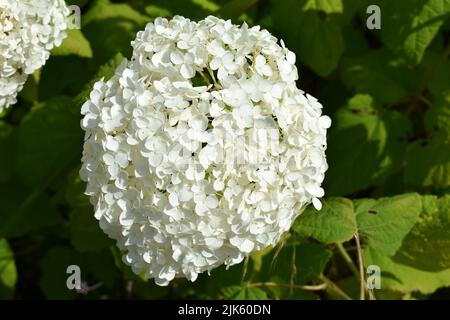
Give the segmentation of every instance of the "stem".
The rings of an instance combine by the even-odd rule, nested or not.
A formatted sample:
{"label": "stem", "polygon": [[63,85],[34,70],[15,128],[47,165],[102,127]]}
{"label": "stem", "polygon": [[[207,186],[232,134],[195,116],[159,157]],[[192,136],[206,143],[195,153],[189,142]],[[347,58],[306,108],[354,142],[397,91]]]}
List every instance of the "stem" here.
{"label": "stem", "polygon": [[316,285],[301,285],[289,284],[270,282],[256,282],[248,285],[248,287],[257,287],[261,286],[272,287],[276,287],[293,288],[306,291],[321,291],[326,289],[328,285],[325,283],[320,284]]}
{"label": "stem", "polygon": [[323,275],[321,275],[321,279],[327,286],[339,296],[346,300],[352,300],[350,296],[347,294],[332,281],[330,279]]}
{"label": "stem", "polygon": [[358,269],[354,263],[352,259],[347,252],[342,243],[337,243],[337,248],[344,261],[355,276],[358,277],[360,276]]}
{"label": "stem", "polygon": [[243,282],[247,273],[248,265],[249,257],[247,256],[244,261],[243,267],[242,274],[241,282]]}
{"label": "stem", "polygon": [[[296,276],[297,276],[296,257],[296,247],[294,244],[293,248],[293,250],[291,262],[291,269],[290,284],[291,286],[290,291],[292,291],[294,287],[295,281]],[[295,233],[294,235],[294,242],[295,244]]]}
{"label": "stem", "polygon": [[210,85],[211,84],[208,77],[201,71],[199,71],[199,72],[203,79],[206,83],[208,85]]}
{"label": "stem", "polygon": [[217,81],[215,77],[214,72],[210,69],[212,68],[207,67],[208,72],[211,77],[213,81],[215,86],[217,87],[221,87],[220,86]]}
{"label": "stem", "polygon": [[359,271],[360,283],[360,300],[365,300],[365,291],[366,287],[365,283],[364,266],[362,252],[358,234],[356,232],[354,235],[356,242],[358,258]]}
{"label": "stem", "polygon": [[279,255],[285,244],[286,239],[282,239],[278,246],[277,247],[275,252],[272,258],[272,260],[269,268],[271,272],[272,270],[273,272],[275,262],[277,259]]}

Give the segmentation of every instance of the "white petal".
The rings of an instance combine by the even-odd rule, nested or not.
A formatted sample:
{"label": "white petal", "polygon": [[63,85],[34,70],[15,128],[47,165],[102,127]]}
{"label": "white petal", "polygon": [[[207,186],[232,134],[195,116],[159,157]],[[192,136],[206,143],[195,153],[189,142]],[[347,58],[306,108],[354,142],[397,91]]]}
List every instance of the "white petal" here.
{"label": "white petal", "polygon": [[149,157],[148,160],[149,160],[149,164],[153,167],[157,167],[162,163],[163,159],[163,155],[160,153],[156,152],[152,152]]}
{"label": "white petal", "polygon": [[330,127],[331,125],[331,121],[330,117],[326,116],[321,116],[319,119],[319,124],[322,128],[326,129]]}
{"label": "white petal", "polygon": [[321,201],[317,198],[313,198],[312,201],[314,208],[319,211],[322,209],[322,205]]}
{"label": "white petal", "polygon": [[170,58],[172,62],[172,63],[177,64],[182,64],[184,62],[184,58],[182,54],[178,51],[174,51],[170,53]]}
{"label": "white petal", "polygon": [[186,79],[189,79],[195,76],[195,72],[194,68],[190,65],[186,64],[182,64],[184,65],[181,65],[180,72],[182,76]]}

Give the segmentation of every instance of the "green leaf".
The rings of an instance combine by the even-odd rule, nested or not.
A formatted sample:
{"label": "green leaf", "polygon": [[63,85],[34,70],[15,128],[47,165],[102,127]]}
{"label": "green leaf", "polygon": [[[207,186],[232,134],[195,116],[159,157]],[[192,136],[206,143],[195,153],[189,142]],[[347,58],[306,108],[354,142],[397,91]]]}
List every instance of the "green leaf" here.
{"label": "green leaf", "polygon": [[60,47],[55,47],[52,51],[52,55],[56,56],[60,56],[75,55],[86,58],[93,58],[93,53],[89,41],[85,38],[82,32],[78,29],[71,29],[66,33],[68,33],[67,37],[62,43]]}
{"label": "green leaf", "polygon": [[345,46],[340,26],[337,19],[331,16],[321,17],[317,11],[313,10],[303,11],[297,1],[292,0],[288,0],[281,2],[272,0],[271,4],[273,12],[273,19],[274,29],[277,33],[281,34],[286,43],[286,46],[295,52],[299,60],[312,68],[315,72],[321,76],[328,76],[337,66]]}
{"label": "green leaf", "polygon": [[400,291],[405,293],[410,292],[415,292],[419,291],[424,294],[428,294],[433,293],[436,289],[450,285],[450,269],[447,269],[440,272],[430,272],[421,270],[395,262],[390,258],[381,254],[375,250],[370,248],[363,250],[364,260],[366,267],[370,265],[375,265],[379,267],[381,271],[381,290],[391,290]]}
{"label": "green leaf", "polygon": [[10,299],[13,297],[17,280],[17,272],[15,263],[14,259],[14,255],[6,239],[0,239],[0,300],[6,299]]}
{"label": "green leaf", "polygon": [[416,194],[405,194],[401,195],[377,200],[371,199],[362,199],[354,201],[355,212],[359,235],[364,241],[365,245],[375,250],[388,256],[393,255],[400,247],[403,239],[408,233],[414,225],[422,209],[420,196]]}
{"label": "green leaf", "polygon": [[450,0],[425,0],[395,1],[383,0],[381,3],[382,24],[381,29],[382,39],[389,48],[396,51],[412,65],[418,64],[421,60],[425,51],[437,33],[443,22],[447,19],[450,12]]}
{"label": "green leaf", "polygon": [[264,287],[271,298],[280,299],[316,299],[317,296],[305,293],[297,289],[291,290],[290,284],[300,285],[312,282],[319,281],[321,275],[324,271],[327,264],[332,254],[330,250],[323,245],[312,242],[308,242],[304,239],[299,239],[293,236],[289,236],[284,242],[281,248],[274,249],[257,257],[259,266],[253,269],[250,277],[254,282],[258,281],[282,284],[279,286],[268,286]]}
{"label": "green leaf", "polygon": [[325,244],[343,242],[350,240],[354,234],[359,233],[365,245],[373,248],[387,255],[393,255],[400,246],[402,240],[412,228],[421,210],[421,198],[416,194],[405,194],[388,198],[374,199],[361,199],[353,201],[343,198],[331,198],[323,201],[323,209],[318,212],[310,206],[295,221],[293,230],[301,236],[310,237]]}
{"label": "green leaf", "polygon": [[[332,254],[330,250],[321,245],[314,243],[301,243],[296,245],[294,244],[283,249],[284,254],[280,254],[280,257],[276,258],[276,262],[274,264],[273,272],[275,276],[282,277],[282,272],[286,276],[290,276],[291,266],[292,265],[288,262],[292,260],[290,255],[291,255],[292,250],[295,250],[295,272],[296,276],[294,279],[296,284],[305,284],[311,281],[318,280],[325,268]],[[287,278],[287,284],[292,279]]]}
{"label": "green leaf", "polygon": [[402,61],[397,59],[393,59],[392,53],[385,49],[380,49],[370,51],[357,56],[347,55],[345,59],[342,59],[342,70],[340,77],[347,88],[357,93],[368,94],[381,104],[390,104],[397,101],[417,89],[421,80],[421,73],[416,72],[412,73]]}
{"label": "green leaf", "polygon": [[410,131],[410,123],[406,116],[396,111],[385,111],[374,107],[373,99],[366,95],[356,95],[349,102],[347,107],[340,108],[336,113],[333,119],[333,125],[330,131],[327,153],[329,168],[325,179],[327,194],[332,195],[347,195],[383,182],[389,176],[401,169],[406,145],[406,140]]}
{"label": "green leaf", "polygon": [[321,11],[327,14],[336,13],[342,13],[343,11],[343,2],[340,0],[307,0],[303,7],[304,10],[314,10]]}
{"label": "green leaf", "polygon": [[444,189],[450,185],[450,137],[443,134],[436,134],[428,141],[417,141],[410,144],[407,150],[405,162],[405,182],[407,185],[424,187],[431,187],[437,189]]}
{"label": "green leaf", "polygon": [[394,257],[394,261],[419,269],[427,271],[441,271],[450,268],[450,195],[447,195],[439,199],[434,196],[423,196],[423,210],[417,222],[411,231],[404,240],[401,248]]}
{"label": "green leaf", "polygon": [[325,244],[340,242],[344,242],[350,239],[356,231],[356,222],[353,210],[353,206],[352,201],[344,198],[331,198],[327,200],[323,200],[323,206],[322,210],[318,212],[311,206],[307,207],[305,211],[297,218],[293,227],[293,230],[302,236],[311,237]]}
{"label": "green leaf", "polygon": [[105,62],[119,52],[124,53],[126,57],[131,55],[132,49],[130,42],[135,39],[137,32],[143,29],[150,19],[144,15],[133,9],[130,5],[123,3],[112,3],[108,0],[98,0],[93,2],[88,12],[83,16],[82,23],[82,29],[84,34],[89,41],[93,50],[95,59],[101,63]]}
{"label": "green leaf", "polygon": [[81,130],[79,126],[80,117],[77,111],[72,108],[72,102],[70,98],[64,97],[57,97],[53,99],[36,105],[25,117],[19,129],[18,136],[18,152],[17,167],[19,175],[23,182],[29,186],[40,187],[45,186],[53,179],[61,175],[74,163],[78,163],[81,153],[81,149],[83,138]]}
{"label": "green leaf", "polygon": [[257,287],[239,286],[231,286],[222,289],[222,293],[226,299],[247,300],[266,300],[268,299],[267,294],[265,291]]}
{"label": "green leaf", "polygon": [[[55,56],[50,59],[42,70],[40,80],[38,86],[38,101],[45,101],[60,95],[66,95],[71,96],[76,95],[91,78],[95,73],[98,67],[96,62],[92,59],[84,58],[77,56]],[[62,71],[64,75],[71,75],[69,76],[61,76]]]}

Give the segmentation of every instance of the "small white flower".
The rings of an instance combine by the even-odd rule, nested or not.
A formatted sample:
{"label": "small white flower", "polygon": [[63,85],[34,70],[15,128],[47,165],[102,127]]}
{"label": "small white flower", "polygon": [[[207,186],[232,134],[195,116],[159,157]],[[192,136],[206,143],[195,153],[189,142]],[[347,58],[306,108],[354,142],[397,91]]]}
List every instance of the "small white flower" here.
{"label": "small white flower", "polygon": [[224,52],[223,54],[212,59],[210,63],[210,67],[214,70],[218,70],[217,76],[220,81],[229,75],[235,73],[238,67],[234,60],[235,58],[232,52]]}
{"label": "small white flower", "polygon": [[268,64],[266,58],[262,55],[260,54],[256,56],[255,61],[255,68],[260,75],[264,76],[271,77],[273,73],[271,66]]}
{"label": "small white flower", "polygon": [[122,259],[136,273],[154,279],[158,285],[166,285],[176,277],[184,277],[194,282],[198,275],[224,264],[228,266],[239,263],[252,252],[275,245],[309,203],[320,210],[324,191],[321,186],[327,166],[325,154],[326,144],[326,130],[332,124],[328,116],[322,116],[322,107],[317,100],[298,89],[295,82],[298,77],[294,55],[265,30],[258,27],[238,26],[215,17],[209,17],[197,23],[178,16],[170,20],[158,18],[139,33],[133,43],[133,59],[124,61],[111,79],[98,81],[81,111],[84,117],[80,124],[86,133],[80,176],[88,183],[86,191],[95,205],[95,215],[101,227],[126,253]]}

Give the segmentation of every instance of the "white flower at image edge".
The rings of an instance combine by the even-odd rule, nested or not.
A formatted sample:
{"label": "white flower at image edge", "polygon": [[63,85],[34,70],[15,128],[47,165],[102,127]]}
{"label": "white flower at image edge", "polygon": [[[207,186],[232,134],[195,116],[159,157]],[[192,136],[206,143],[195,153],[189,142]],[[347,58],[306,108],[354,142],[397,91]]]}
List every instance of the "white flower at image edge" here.
{"label": "white flower at image edge", "polygon": [[70,12],[63,0],[0,0],[0,113],[9,106],[17,103],[17,95],[22,89],[29,75],[44,65],[50,54],[51,49],[55,46],[59,46],[67,35],[65,31],[68,27],[66,19]]}
{"label": "white flower at image edge", "polygon": [[139,33],[132,43],[133,53],[130,61],[124,60],[111,79],[103,79],[95,84],[88,100],[82,107],[83,119],[80,123],[86,134],[80,176],[87,184],[86,192],[95,208],[95,215],[105,233],[117,241],[117,245],[124,253],[123,260],[136,273],[155,280],[158,285],[166,285],[177,276],[195,281],[199,273],[224,265],[229,266],[239,263],[252,252],[276,245],[283,233],[289,230],[296,217],[312,202],[317,209],[322,208],[319,198],[325,195],[321,186],[327,166],[325,154],[327,129],[331,123],[330,117],[322,116],[322,106],[317,100],[296,87],[297,73],[295,55],[267,31],[257,27],[239,26],[212,16],[197,23],[176,15],[172,20],[158,18]]}

